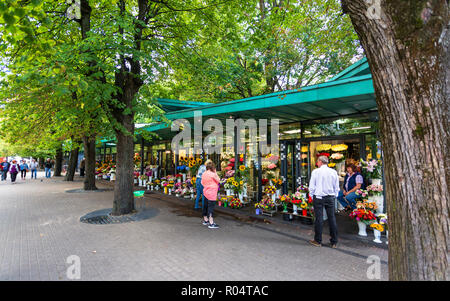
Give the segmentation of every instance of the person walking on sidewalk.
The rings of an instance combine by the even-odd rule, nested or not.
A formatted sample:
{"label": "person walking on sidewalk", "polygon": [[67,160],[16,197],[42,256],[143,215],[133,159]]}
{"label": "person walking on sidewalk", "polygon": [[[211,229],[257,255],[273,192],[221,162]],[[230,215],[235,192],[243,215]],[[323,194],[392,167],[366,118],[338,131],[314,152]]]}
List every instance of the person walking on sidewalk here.
{"label": "person walking on sidewalk", "polygon": [[51,173],[52,163],[50,159],[51,158],[48,158],[45,163],[44,165],[45,169],[45,174],[46,178],[51,178]]}
{"label": "person walking on sidewalk", "polygon": [[29,167],[25,160],[22,160],[22,163],[20,165],[21,178],[23,181],[26,177],[26,174],[29,168]]}
{"label": "person walking on sidewalk", "polygon": [[11,163],[7,162],[6,157],[0,165],[1,179],[3,181],[7,180],[7,174],[9,170],[10,166],[10,164]]}
{"label": "person walking on sidewalk", "polygon": [[203,190],[204,188],[201,182],[202,176],[203,174],[206,170],[206,166],[209,162],[213,162],[210,160],[206,160],[204,164],[200,166],[197,172],[196,179],[196,189],[197,193],[194,208],[195,210],[199,210],[200,209],[199,204],[199,200],[201,197],[202,201],[202,209],[205,205],[205,198],[203,194]]}
{"label": "person walking on sidewalk", "polygon": [[34,179],[37,179],[37,169],[39,165],[38,164],[34,158],[31,163],[30,161],[31,178],[32,179],[33,179],[33,175],[34,175]]}
{"label": "person walking on sidewalk", "polygon": [[328,159],[325,155],[318,158],[318,168],[312,172],[309,188],[310,194],[313,198],[313,204],[315,216],[315,233],[314,240],[308,241],[315,246],[320,247],[322,243],[323,217],[323,208],[325,208],[328,219],[331,239],[330,240],[332,249],[337,247],[338,237],[336,220],[334,212],[336,198],[340,190],[339,185],[339,178],[335,169],[328,168]]}
{"label": "person walking on sidewalk", "polygon": [[18,172],[19,174],[20,167],[17,163],[17,161],[15,160],[13,160],[9,170],[11,178],[11,182],[14,183],[15,183]]}
{"label": "person walking on sidewalk", "polygon": [[85,158],[83,158],[80,163],[80,177],[84,177],[85,173]]}
{"label": "person walking on sidewalk", "polygon": [[211,229],[215,229],[220,227],[216,223],[215,225],[213,218],[213,214],[215,206],[217,199],[218,190],[220,179],[216,172],[215,164],[211,161],[206,163],[206,170],[203,174],[201,179],[201,183],[203,186],[203,194],[206,199],[203,208],[203,222],[202,220],[203,225],[207,225]]}

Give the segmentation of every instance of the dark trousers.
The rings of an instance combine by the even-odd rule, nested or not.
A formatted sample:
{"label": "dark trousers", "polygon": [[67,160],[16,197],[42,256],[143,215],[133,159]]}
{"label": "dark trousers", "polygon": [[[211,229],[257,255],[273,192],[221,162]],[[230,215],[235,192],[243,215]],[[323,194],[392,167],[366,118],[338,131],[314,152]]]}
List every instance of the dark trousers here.
{"label": "dark trousers", "polygon": [[26,178],[26,176],[27,170],[21,170],[21,176],[22,178]]}
{"label": "dark trousers", "polygon": [[17,175],[17,173],[10,173],[12,183],[13,182],[15,182]]}
{"label": "dark trousers", "polygon": [[7,171],[1,171],[2,181],[7,179]]}
{"label": "dark trousers", "polygon": [[205,198],[205,202],[203,207],[202,209],[202,213],[204,217],[208,217],[208,218],[213,216],[214,209],[216,204],[216,201],[212,201],[208,200]]}
{"label": "dark trousers", "polygon": [[202,201],[202,208],[204,207],[205,199],[205,198],[203,195],[203,186],[201,183],[201,178],[197,178],[196,183],[196,189],[197,193],[194,207],[197,208],[199,208],[199,200],[201,197]]}
{"label": "dark trousers", "polygon": [[80,168],[80,176],[83,177],[84,177],[85,173],[85,168]]}
{"label": "dark trousers", "polygon": [[314,240],[319,243],[322,243],[323,219],[323,208],[325,208],[328,218],[331,239],[330,240],[331,244],[336,244],[338,241],[338,237],[336,220],[334,212],[335,206],[335,196],[326,196],[321,199],[317,199],[315,196],[313,201],[315,218],[315,233]]}

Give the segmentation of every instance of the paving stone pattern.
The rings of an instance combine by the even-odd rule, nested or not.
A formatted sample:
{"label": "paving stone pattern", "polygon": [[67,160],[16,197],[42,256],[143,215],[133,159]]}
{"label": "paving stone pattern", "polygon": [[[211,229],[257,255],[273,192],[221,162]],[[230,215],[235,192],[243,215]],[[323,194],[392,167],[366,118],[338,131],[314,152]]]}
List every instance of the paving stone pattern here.
{"label": "paving stone pattern", "polygon": [[[69,193],[65,191],[82,188],[82,181],[79,177],[73,182],[64,182],[62,178],[45,179],[43,173],[39,173],[37,180],[19,180],[15,185],[9,181],[0,183],[0,280],[68,280],[67,271],[71,264],[66,259],[73,254],[80,258],[81,280],[234,280],[239,281],[264,280],[368,280],[367,271],[370,265],[366,261],[368,256],[375,255],[381,259],[381,280],[387,280],[387,250],[361,244],[356,241],[341,239],[338,250],[324,246],[319,248],[307,244],[313,235],[312,229],[298,229],[293,227],[241,220],[219,213],[216,220],[221,229],[209,229],[201,224],[200,213],[157,194],[149,194],[137,201],[140,218],[130,222],[111,224],[91,224],[80,222],[80,217],[99,210],[106,210],[112,207],[113,191],[109,190],[96,193]],[[98,188],[112,188],[106,183],[99,182]],[[324,243],[329,239],[324,235]]]}

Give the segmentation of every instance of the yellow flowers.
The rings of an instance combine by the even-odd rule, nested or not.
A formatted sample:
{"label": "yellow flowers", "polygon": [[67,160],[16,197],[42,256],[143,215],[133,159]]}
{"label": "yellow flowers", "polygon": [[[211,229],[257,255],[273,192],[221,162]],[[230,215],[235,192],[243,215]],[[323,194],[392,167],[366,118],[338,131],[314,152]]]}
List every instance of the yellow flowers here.
{"label": "yellow flowers", "polygon": [[328,167],[333,168],[336,166],[336,163],[330,163],[329,162]]}
{"label": "yellow flowers", "polygon": [[300,206],[302,209],[306,209],[308,206],[306,202],[302,202]]}
{"label": "yellow flowers", "polygon": [[344,151],[348,149],[348,145],[342,144],[336,144],[338,145],[333,145],[331,148],[331,150],[335,152],[339,152]]}
{"label": "yellow flowers", "polygon": [[301,149],[302,154],[303,153],[307,153],[308,151],[308,146],[302,146]]}
{"label": "yellow flowers", "polygon": [[376,223],[374,223],[370,225],[370,227],[381,232],[385,231],[384,230],[384,227],[380,224]]}
{"label": "yellow flowers", "polygon": [[321,144],[317,146],[316,149],[318,152],[322,152],[327,151],[331,149],[331,144]]}
{"label": "yellow flowers", "polygon": [[239,166],[239,170],[242,171],[246,170],[245,169],[245,167],[246,166],[243,165]]}

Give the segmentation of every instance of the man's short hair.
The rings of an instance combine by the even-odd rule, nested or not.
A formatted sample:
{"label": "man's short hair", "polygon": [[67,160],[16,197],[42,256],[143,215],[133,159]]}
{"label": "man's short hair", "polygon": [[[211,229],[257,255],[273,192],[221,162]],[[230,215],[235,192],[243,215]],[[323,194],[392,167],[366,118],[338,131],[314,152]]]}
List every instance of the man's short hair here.
{"label": "man's short hair", "polygon": [[320,161],[325,164],[328,164],[329,162],[328,157],[324,156],[319,156],[318,159],[318,161]]}

